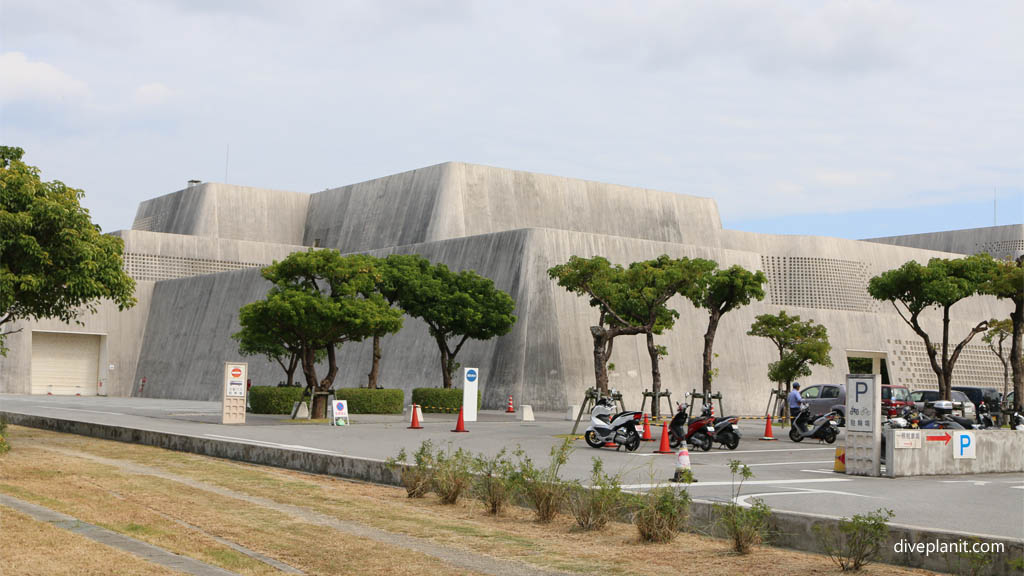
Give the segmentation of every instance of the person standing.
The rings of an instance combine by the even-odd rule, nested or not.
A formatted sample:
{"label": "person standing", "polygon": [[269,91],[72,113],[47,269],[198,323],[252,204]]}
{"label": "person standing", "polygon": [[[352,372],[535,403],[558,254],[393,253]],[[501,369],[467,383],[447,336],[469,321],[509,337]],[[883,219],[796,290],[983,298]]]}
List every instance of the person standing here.
{"label": "person standing", "polygon": [[787,401],[789,409],[790,421],[791,425],[797,415],[799,413],[802,402],[802,397],[800,393],[800,385],[798,382],[794,382],[791,390],[787,397]]}

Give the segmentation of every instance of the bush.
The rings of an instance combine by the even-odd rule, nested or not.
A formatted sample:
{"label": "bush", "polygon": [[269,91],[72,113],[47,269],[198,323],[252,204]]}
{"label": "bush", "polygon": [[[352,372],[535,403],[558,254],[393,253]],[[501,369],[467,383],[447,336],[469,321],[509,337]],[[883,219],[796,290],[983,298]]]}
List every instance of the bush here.
{"label": "bush", "polygon": [[638,497],[638,504],[637,509],[633,516],[633,523],[637,527],[639,538],[642,542],[669,542],[685,527],[689,508],[690,498],[688,493],[684,490],[677,491],[669,486],[659,486]]}
{"label": "bush", "polygon": [[453,453],[450,444],[447,451],[438,451],[433,458],[432,488],[444,504],[455,504],[463,493],[470,487],[472,480],[472,475],[470,471],[471,461],[470,455],[460,448]]}
{"label": "bush", "polygon": [[543,523],[549,522],[560,512],[567,487],[566,483],[559,476],[560,469],[567,461],[569,455],[572,451],[572,440],[567,438],[559,445],[551,448],[551,460],[546,468],[540,469],[535,466],[530,458],[519,451],[520,460],[517,474],[524,496],[529,504],[536,511],[536,520]]}
{"label": "bush", "polygon": [[284,387],[252,386],[249,391],[249,403],[252,413],[259,414],[283,414],[290,415],[293,407],[294,402],[303,400],[304,387]]}
{"label": "bush", "polygon": [[[463,390],[458,388],[445,389],[443,388],[415,388],[412,392],[412,403],[419,405],[423,413],[457,413],[462,406],[463,396]],[[477,407],[479,410],[481,403],[481,396],[478,390],[477,401]]]}
{"label": "bush", "polygon": [[0,455],[6,454],[10,449],[10,445],[7,440],[7,428],[8,424],[5,415],[0,415]]}
{"label": "bush", "polygon": [[597,458],[593,458],[593,462],[590,487],[585,487],[576,482],[569,486],[567,497],[568,506],[576,522],[578,529],[586,531],[603,529],[621,507],[623,502],[623,495],[619,476],[610,476],[603,471],[603,461]]}
{"label": "bush", "polygon": [[473,495],[486,506],[490,514],[497,515],[517,493],[516,472],[515,464],[506,455],[506,451],[503,447],[494,457],[479,456],[474,459],[472,469],[475,475],[472,487]]}
{"label": "bush", "polygon": [[403,411],[404,391],[400,389],[341,388],[332,390],[336,399],[348,401],[348,410],[350,414],[401,414]]}
{"label": "bush", "polygon": [[405,449],[401,449],[396,457],[387,459],[387,465],[392,468],[401,468],[401,481],[407,492],[407,498],[419,498],[427,495],[432,487],[434,458],[433,446],[430,440],[425,440],[413,456],[413,463],[406,465],[407,455]]}
{"label": "bush", "polygon": [[[767,540],[770,515],[770,509],[761,499],[752,499],[750,507],[745,507],[735,502],[740,495],[742,486],[745,480],[754,476],[749,467],[736,460],[732,460],[729,464],[730,470],[733,476],[734,485],[730,503],[726,505],[716,505],[715,509],[719,514],[716,524],[722,527],[727,535],[733,542],[734,551],[740,554],[748,554],[752,546],[760,544]],[[740,476],[739,484],[735,484],[736,475]]]}
{"label": "bush", "polygon": [[893,511],[883,508],[864,515],[855,515],[850,519],[842,518],[838,524],[838,530],[832,526],[815,525],[814,530],[822,549],[843,571],[857,571],[872,561],[877,555],[882,545],[886,542],[888,535],[887,521],[893,517]]}

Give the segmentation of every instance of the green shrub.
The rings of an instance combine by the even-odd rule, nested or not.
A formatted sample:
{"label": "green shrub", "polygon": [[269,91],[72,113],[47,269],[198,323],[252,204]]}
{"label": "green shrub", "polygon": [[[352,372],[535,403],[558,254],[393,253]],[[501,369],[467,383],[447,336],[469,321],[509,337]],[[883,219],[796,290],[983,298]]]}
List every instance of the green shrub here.
{"label": "green shrub", "polygon": [[[731,460],[729,465],[733,478],[732,500],[726,505],[714,505],[719,516],[716,522],[733,542],[734,551],[740,554],[748,554],[752,546],[760,544],[767,540],[771,509],[760,499],[752,499],[751,504],[748,508],[735,502],[740,495],[743,482],[752,477],[753,473],[749,467],[736,460]],[[741,476],[737,485],[736,481],[736,475]]]}
{"label": "green shrub", "polygon": [[[457,413],[462,406],[463,390],[459,388],[443,389],[445,388],[415,388],[412,392],[412,403],[419,405],[423,413]],[[478,390],[477,399],[477,406],[479,410],[481,403],[481,396]]]}
{"label": "green shrub", "polygon": [[348,410],[350,414],[401,414],[403,411],[404,391],[400,389],[341,388],[332,390],[336,399],[348,401]]}
{"label": "green shrub", "polygon": [[461,448],[452,453],[450,443],[446,451],[438,451],[433,458],[433,465],[432,488],[444,504],[455,504],[458,500],[470,487],[472,480],[470,469],[472,460],[468,453]]}
{"label": "green shrub", "polygon": [[401,481],[407,492],[407,498],[420,498],[428,494],[432,486],[434,458],[433,446],[430,440],[425,440],[414,454],[412,463],[406,463],[407,453],[403,447],[395,457],[387,459],[387,465],[392,468],[401,468]]}
{"label": "green shrub", "polygon": [[300,387],[286,387],[254,386],[249,389],[249,403],[252,413],[259,414],[291,414],[294,402],[302,400],[304,388]]}
{"label": "green shrub", "polygon": [[887,521],[893,517],[893,511],[883,508],[864,515],[855,515],[850,519],[839,519],[838,527],[817,525],[813,527],[822,549],[843,571],[857,571],[872,561],[877,555],[882,545],[886,542],[888,535]]}
{"label": "green shrub", "polygon": [[489,457],[482,455],[475,457],[472,466],[474,477],[472,487],[473,495],[486,506],[490,514],[497,515],[517,493],[516,472],[515,463],[506,455],[506,451],[503,447],[495,456]]}
{"label": "green shrub", "polygon": [[669,486],[659,486],[638,497],[637,508],[633,516],[633,523],[637,528],[640,541],[658,543],[671,541],[685,527],[689,509],[690,499],[689,494],[684,490],[677,491]]}
{"label": "green shrub", "polygon": [[0,456],[10,451],[10,445],[7,439],[7,428],[8,424],[5,415],[0,415]]}
{"label": "green shrub", "polygon": [[623,505],[623,496],[620,475],[613,476],[606,474],[603,470],[603,461],[597,458],[593,458],[591,481],[591,486],[587,487],[583,486],[577,482],[572,483],[567,490],[567,500],[568,506],[575,520],[578,529],[586,531],[603,529]]}
{"label": "green shrub", "polygon": [[524,495],[528,504],[536,511],[536,521],[544,523],[550,522],[561,510],[568,485],[561,478],[559,474],[561,468],[567,461],[569,455],[572,451],[572,439],[567,438],[560,445],[552,447],[550,454],[551,458],[547,468],[537,468],[529,457],[524,455],[522,451],[518,451],[519,459],[517,475]]}

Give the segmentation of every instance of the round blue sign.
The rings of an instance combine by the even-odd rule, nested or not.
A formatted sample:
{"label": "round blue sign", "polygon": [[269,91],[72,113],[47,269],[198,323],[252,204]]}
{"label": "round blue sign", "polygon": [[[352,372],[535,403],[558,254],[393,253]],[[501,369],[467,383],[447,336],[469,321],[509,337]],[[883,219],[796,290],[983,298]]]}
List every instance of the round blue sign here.
{"label": "round blue sign", "polygon": [[469,369],[466,373],[466,380],[469,382],[474,382],[477,378],[477,371],[474,369]]}

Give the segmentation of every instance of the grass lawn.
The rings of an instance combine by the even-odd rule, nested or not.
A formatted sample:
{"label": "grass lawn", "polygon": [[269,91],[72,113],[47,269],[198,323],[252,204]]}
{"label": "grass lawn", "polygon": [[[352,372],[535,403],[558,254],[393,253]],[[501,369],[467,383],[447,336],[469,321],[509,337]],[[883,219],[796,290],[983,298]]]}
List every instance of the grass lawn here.
{"label": "grass lawn", "polygon": [[[734,555],[726,541],[684,532],[671,544],[639,545],[634,526],[614,523],[600,533],[575,532],[568,516],[546,525],[533,522],[531,511],[515,508],[497,517],[487,516],[482,505],[469,499],[448,507],[433,497],[409,500],[402,489],[240,463],[155,448],[12,426],[8,431],[13,450],[0,458],[0,492],[38,504],[183,555],[242,574],[280,573],[272,565],[227,545],[227,541],[311,574],[475,574],[465,563],[446,561],[444,553],[453,551],[465,558],[519,560],[535,567],[589,574],[722,574],[839,573],[827,557],[762,546],[747,556]],[[166,569],[0,507],[0,565],[7,567],[1,574],[99,574],[114,566],[123,574],[167,574]],[[863,574],[923,574],[928,573],[892,566],[871,564]]]}

